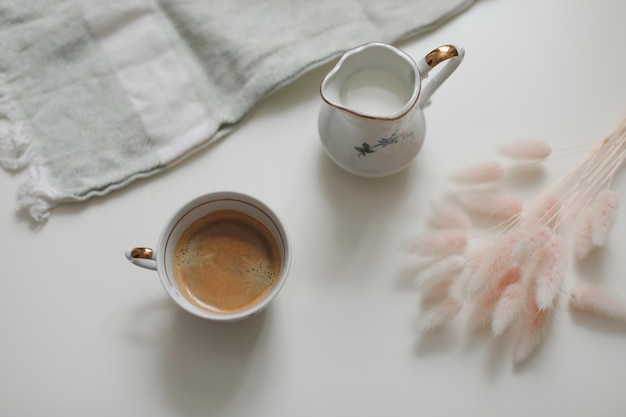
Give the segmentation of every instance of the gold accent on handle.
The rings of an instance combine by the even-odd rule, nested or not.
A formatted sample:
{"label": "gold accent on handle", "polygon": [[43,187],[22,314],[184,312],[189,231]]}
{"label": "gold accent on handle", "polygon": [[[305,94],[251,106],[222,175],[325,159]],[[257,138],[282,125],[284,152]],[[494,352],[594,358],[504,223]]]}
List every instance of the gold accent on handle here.
{"label": "gold accent on handle", "polygon": [[427,64],[432,68],[444,61],[459,55],[457,50],[454,46],[450,45],[444,45],[435,49],[426,55],[424,59]]}
{"label": "gold accent on handle", "polygon": [[132,249],[131,253],[131,257],[137,259],[153,259],[153,250],[150,248],[141,247],[137,247]]}

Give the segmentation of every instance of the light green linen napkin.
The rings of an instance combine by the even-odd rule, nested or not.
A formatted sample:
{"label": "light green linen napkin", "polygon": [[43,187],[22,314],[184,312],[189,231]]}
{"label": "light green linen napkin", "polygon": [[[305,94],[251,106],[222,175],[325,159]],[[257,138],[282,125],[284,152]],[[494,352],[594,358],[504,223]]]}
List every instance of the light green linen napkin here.
{"label": "light green linen napkin", "polygon": [[369,41],[395,42],[431,28],[469,7],[474,0],[353,0],[339,1],[269,0],[261,1],[227,0],[0,0],[0,164],[11,171],[29,167],[30,177],[19,189],[18,206],[40,222],[47,219],[54,204],[79,201],[117,189],[136,179],[160,172],[188,155],[230,132],[261,99],[306,71],[333,58],[345,50]]}

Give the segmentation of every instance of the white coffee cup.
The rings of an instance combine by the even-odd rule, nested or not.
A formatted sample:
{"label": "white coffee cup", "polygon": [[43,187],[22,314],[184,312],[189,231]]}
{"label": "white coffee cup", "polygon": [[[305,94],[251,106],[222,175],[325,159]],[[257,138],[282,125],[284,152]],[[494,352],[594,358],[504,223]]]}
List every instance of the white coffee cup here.
{"label": "white coffee cup", "polygon": [[[207,319],[219,321],[235,321],[251,317],[264,310],[281,289],[286,280],[290,268],[291,256],[290,242],[286,230],[277,215],[265,204],[249,195],[233,192],[214,192],[197,198],[182,207],[171,217],[162,231],[157,243],[156,250],[144,247],[134,247],[126,251],[126,257],[132,264],[157,271],[163,286],[169,296],[183,309],[197,316]],[[181,288],[180,280],[175,277],[175,252],[180,239],[183,235],[194,223],[211,215],[219,215],[224,212],[234,212],[241,216],[253,219],[255,225],[260,223],[274,242],[279,255],[279,273],[273,277],[273,285],[258,300],[242,309],[230,312],[206,308],[191,301],[188,288]]]}

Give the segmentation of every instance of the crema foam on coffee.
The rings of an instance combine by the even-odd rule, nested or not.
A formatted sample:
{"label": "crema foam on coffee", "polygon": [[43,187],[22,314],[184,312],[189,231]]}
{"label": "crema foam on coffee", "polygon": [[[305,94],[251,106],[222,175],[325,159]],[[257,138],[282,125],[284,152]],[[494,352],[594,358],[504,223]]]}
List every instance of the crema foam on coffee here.
{"label": "crema foam on coffee", "polygon": [[191,303],[205,310],[221,313],[234,313],[248,308],[260,302],[271,290],[280,274],[282,261],[278,246],[268,229],[255,219],[237,211],[225,210],[212,213],[197,221],[184,232],[176,247],[174,258],[174,274],[179,290]]}

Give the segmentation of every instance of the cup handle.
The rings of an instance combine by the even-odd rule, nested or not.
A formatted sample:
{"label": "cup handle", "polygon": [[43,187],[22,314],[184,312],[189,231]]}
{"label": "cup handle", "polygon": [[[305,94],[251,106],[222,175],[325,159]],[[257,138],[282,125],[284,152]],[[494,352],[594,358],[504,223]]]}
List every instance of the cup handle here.
{"label": "cup handle", "polygon": [[437,65],[446,62],[441,69],[430,81],[423,86],[419,99],[419,103],[422,107],[428,104],[431,96],[440,86],[456,69],[463,60],[465,51],[463,47],[451,45],[443,45],[433,50],[417,63],[417,66],[423,81],[427,77],[429,72]]}
{"label": "cup handle", "polygon": [[154,252],[151,248],[143,247],[137,247],[126,250],[125,255],[128,260],[135,265],[148,269],[157,270],[157,264]]}

